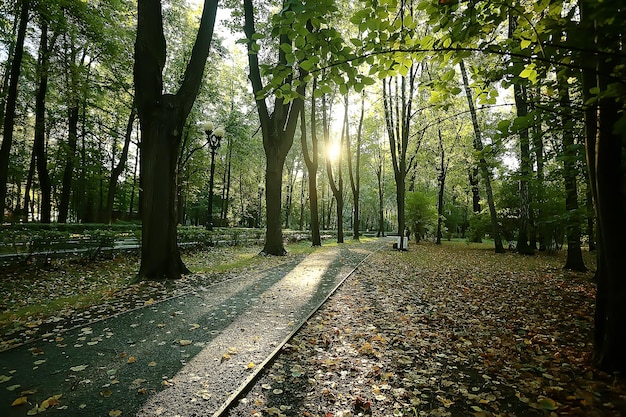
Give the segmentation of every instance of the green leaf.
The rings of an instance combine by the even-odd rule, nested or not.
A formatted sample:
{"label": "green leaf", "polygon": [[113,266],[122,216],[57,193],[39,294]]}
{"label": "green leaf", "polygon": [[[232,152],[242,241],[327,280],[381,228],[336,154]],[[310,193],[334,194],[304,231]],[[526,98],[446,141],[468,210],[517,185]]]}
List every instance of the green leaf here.
{"label": "green leaf", "polygon": [[534,63],[530,63],[532,64],[529,64],[523,69],[519,75],[522,78],[528,79],[530,81],[534,84],[537,82],[537,77],[538,73],[535,69],[536,65]]}

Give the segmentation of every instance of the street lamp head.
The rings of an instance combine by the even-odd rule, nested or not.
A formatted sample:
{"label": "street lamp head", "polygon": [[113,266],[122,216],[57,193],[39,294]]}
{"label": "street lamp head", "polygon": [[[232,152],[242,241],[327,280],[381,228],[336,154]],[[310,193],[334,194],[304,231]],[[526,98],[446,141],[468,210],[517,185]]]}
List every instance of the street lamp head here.
{"label": "street lamp head", "polygon": [[209,134],[213,131],[214,127],[214,125],[211,121],[207,121],[204,125],[204,129],[207,134]]}
{"label": "street lamp head", "polygon": [[223,127],[219,127],[214,131],[214,135],[220,138],[223,138],[225,134],[225,129]]}

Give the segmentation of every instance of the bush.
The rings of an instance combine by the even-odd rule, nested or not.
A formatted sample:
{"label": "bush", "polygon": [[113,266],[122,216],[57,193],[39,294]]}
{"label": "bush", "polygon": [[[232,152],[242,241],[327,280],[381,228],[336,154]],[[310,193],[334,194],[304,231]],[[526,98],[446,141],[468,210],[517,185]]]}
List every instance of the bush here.
{"label": "bush", "polygon": [[472,215],[469,220],[469,227],[467,233],[467,241],[470,242],[481,243],[483,238],[488,234],[491,229],[491,223],[490,219],[489,214],[485,212],[480,212],[482,213]]}

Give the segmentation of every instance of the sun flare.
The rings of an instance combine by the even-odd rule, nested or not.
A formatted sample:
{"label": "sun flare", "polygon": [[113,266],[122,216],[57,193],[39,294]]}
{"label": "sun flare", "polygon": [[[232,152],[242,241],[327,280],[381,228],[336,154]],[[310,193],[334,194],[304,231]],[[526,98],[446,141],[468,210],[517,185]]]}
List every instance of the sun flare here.
{"label": "sun flare", "polygon": [[336,161],[340,158],[341,152],[341,148],[339,143],[335,142],[330,144],[327,151],[327,155],[330,159],[332,162]]}

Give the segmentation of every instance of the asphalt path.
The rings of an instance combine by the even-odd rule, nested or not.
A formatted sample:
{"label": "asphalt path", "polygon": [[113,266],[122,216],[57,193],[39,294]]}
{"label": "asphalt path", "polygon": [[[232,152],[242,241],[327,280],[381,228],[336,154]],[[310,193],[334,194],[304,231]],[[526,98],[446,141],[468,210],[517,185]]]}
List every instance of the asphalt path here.
{"label": "asphalt path", "polygon": [[257,271],[247,271],[232,279],[199,289],[193,293],[146,305],[134,310],[0,353],[0,415],[7,417],[32,415],[89,417],[124,416],[196,416],[213,415],[233,393],[261,367],[264,362],[310,315],[336,287],[365,257],[385,243],[377,240],[369,243],[322,248],[307,257],[291,255],[276,268]]}

